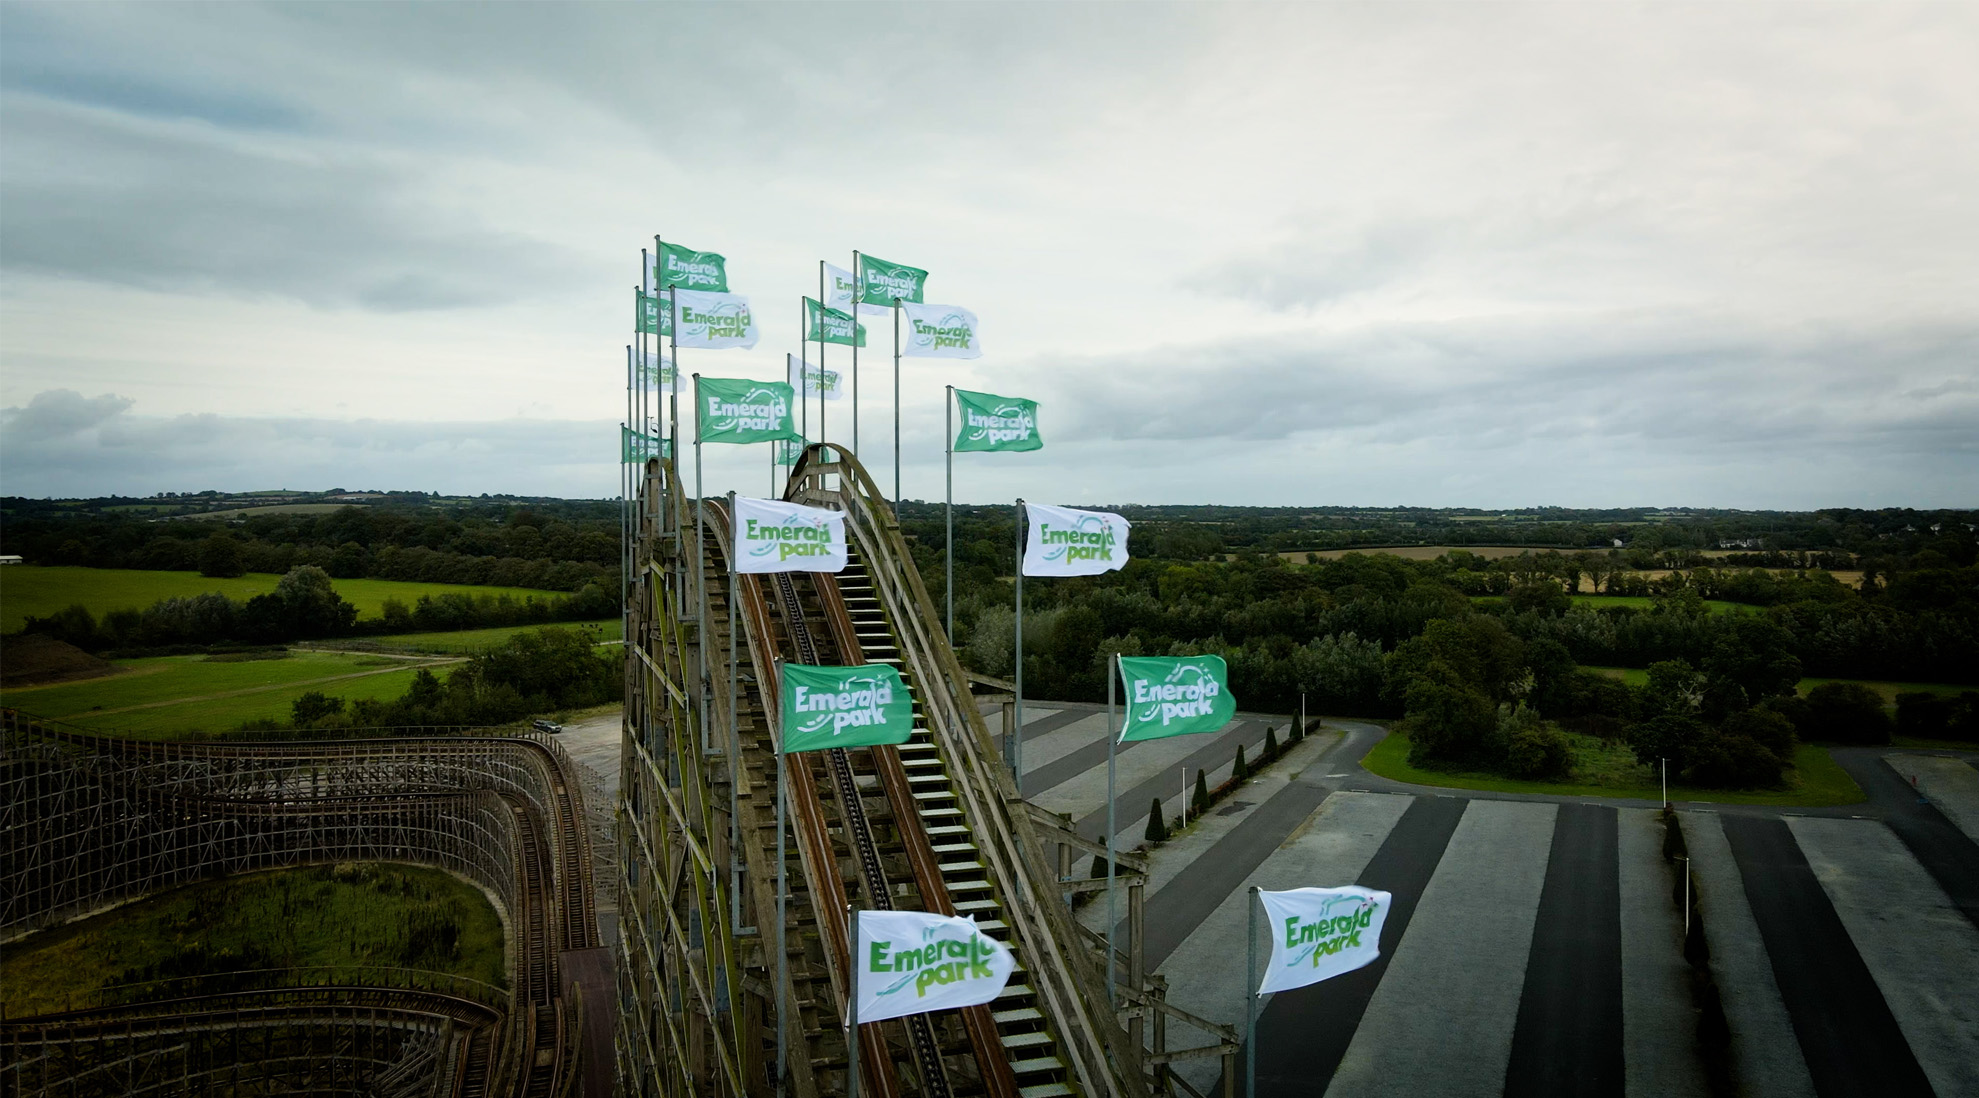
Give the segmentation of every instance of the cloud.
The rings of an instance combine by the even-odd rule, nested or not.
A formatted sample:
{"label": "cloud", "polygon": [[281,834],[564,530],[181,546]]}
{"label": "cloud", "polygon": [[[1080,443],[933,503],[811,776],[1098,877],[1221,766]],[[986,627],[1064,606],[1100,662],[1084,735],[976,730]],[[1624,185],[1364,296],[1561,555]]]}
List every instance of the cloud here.
{"label": "cloud", "polygon": [[0,409],[0,426],[4,426],[9,440],[40,441],[67,437],[99,425],[125,411],[134,403],[130,398],[107,394],[87,399],[75,390],[47,390],[34,396],[26,406]]}

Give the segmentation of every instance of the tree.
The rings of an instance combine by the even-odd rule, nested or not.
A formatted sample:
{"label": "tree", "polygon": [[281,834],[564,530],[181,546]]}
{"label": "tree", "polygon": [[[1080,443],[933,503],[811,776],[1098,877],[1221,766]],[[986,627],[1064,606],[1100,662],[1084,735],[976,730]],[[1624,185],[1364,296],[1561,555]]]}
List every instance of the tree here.
{"label": "tree", "polygon": [[1150,843],[1165,842],[1169,836],[1159,796],[1153,798],[1144,837]]}
{"label": "tree", "polygon": [[199,569],[202,576],[216,578],[235,578],[245,574],[241,545],[232,536],[224,532],[218,532],[208,537],[202,544],[199,553]]}
{"label": "tree", "polygon": [[1801,662],[1793,653],[1794,641],[1787,629],[1770,619],[1740,613],[1726,622],[1702,662],[1702,670],[1707,677],[1738,685],[1747,699],[1755,703],[1767,697],[1792,693],[1802,674]]}
{"label": "tree", "polygon": [[319,727],[343,713],[345,704],[342,698],[328,696],[319,691],[310,691],[296,698],[291,705],[291,721],[297,728],[310,728]]}
{"label": "tree", "polygon": [[1807,739],[1848,743],[1881,744],[1890,742],[1893,722],[1884,711],[1881,694],[1859,683],[1842,681],[1819,684],[1807,693],[1807,723],[1803,731]]}

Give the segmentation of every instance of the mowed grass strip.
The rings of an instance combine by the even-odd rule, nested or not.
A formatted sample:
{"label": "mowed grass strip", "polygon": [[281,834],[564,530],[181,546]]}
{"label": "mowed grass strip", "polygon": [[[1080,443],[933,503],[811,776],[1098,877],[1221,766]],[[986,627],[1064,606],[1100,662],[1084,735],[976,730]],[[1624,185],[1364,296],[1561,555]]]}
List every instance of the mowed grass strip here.
{"label": "mowed grass strip", "polygon": [[[1428,786],[1524,794],[1607,797],[1659,801],[1662,791],[1653,771],[1644,765],[1619,762],[1626,748],[1583,736],[1574,736],[1577,773],[1601,777],[1601,784],[1524,781],[1481,772],[1426,770],[1408,763],[1410,744],[1406,735],[1392,730],[1361,760],[1365,770],[1395,781]],[[1796,749],[1794,773],[1789,776],[1789,787],[1777,790],[1728,790],[1689,786],[1673,780],[1669,787],[1670,800],[1709,803],[1794,806],[1824,806],[1854,804],[1864,799],[1861,789],[1821,746],[1800,743]],[[1597,755],[1583,768],[1580,757],[1585,750]]]}
{"label": "mowed grass strip", "polygon": [[[385,648],[444,655],[471,655],[503,644],[517,635],[547,628],[559,628],[580,630],[590,635],[596,643],[623,640],[623,619],[614,618],[604,620],[501,627],[445,632],[394,634],[353,639],[352,643],[359,647],[374,645]],[[340,642],[321,642],[334,645]]]}
{"label": "mowed grass strip", "polygon": [[[47,617],[73,604],[82,604],[98,618],[115,609],[144,609],[163,599],[219,592],[239,602],[273,591],[281,576],[269,573],[253,573],[232,579],[205,578],[195,571],[161,571],[55,566],[16,565],[0,568],[0,632],[19,631],[28,616]],[[384,601],[394,598],[412,608],[420,596],[459,593],[475,596],[553,599],[568,593],[522,588],[367,579],[343,579],[332,581],[338,594],[358,608],[360,619],[381,617]]]}
{"label": "mowed grass strip", "polygon": [[[507,983],[503,928],[495,908],[476,887],[436,868],[384,863],[349,863],[245,874],[181,887],[72,923],[44,930],[9,945],[0,961],[0,992],[10,1019],[79,1007],[103,988],[182,976],[209,977],[207,991],[226,990],[230,983],[221,974],[271,968],[364,966],[444,972],[503,987]],[[115,1003],[156,997],[156,986],[110,995]]]}
{"label": "mowed grass strip", "polygon": [[122,673],[107,678],[45,686],[17,688],[0,692],[0,705],[94,729],[160,738],[234,729],[247,720],[264,718],[287,719],[294,699],[312,690],[347,699],[400,697],[407,689],[417,668],[425,665],[444,678],[451,663],[445,660],[411,660],[365,653],[295,652],[286,658],[219,662],[200,655],[115,661]]}

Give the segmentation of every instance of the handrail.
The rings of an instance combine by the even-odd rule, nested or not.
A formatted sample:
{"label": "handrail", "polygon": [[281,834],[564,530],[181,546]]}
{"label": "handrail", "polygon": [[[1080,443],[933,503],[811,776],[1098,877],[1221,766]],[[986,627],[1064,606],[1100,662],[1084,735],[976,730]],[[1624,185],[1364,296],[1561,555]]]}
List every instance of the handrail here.
{"label": "handrail", "polygon": [[[1072,1064],[1089,1093],[1145,1094],[1139,1049],[1132,1046],[1108,1005],[1100,963],[1081,947],[1070,913],[1058,899],[1057,883],[1039,877],[1044,854],[1013,781],[989,747],[988,730],[971,700],[969,680],[944,637],[937,641],[930,623],[939,618],[900,537],[897,520],[868,474],[853,455],[833,445],[830,462],[823,443],[806,448],[792,474],[786,498],[838,505],[860,541],[876,591],[888,606],[904,658],[914,664],[932,729],[958,765],[951,768],[959,797],[976,829],[982,849],[1008,890],[1009,924],[1016,939],[1034,953],[1027,967],[1041,996],[1051,1005]],[[839,488],[826,488],[824,478],[835,473],[841,479]]]}

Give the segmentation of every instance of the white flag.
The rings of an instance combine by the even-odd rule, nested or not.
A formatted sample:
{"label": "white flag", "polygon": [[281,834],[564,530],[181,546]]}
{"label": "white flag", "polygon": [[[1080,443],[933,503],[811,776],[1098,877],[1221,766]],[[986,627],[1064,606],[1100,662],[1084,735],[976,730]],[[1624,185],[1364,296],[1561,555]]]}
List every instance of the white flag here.
{"label": "white flag", "polygon": [[928,305],[900,302],[904,322],[901,355],[906,356],[972,359],[981,356],[978,320],[972,311],[954,305]]}
{"label": "white flag", "polygon": [[1391,893],[1352,886],[1333,888],[1308,887],[1284,891],[1260,891],[1272,944],[1271,959],[1259,989],[1260,994],[1291,989],[1318,982],[1368,965],[1379,957],[1379,941],[1391,901]]}
{"label": "white flag", "polygon": [[709,348],[754,347],[760,336],[746,297],[741,295],[677,289],[678,308],[677,345],[681,347]]}
{"label": "white flag", "polygon": [[990,1003],[1002,992],[1015,965],[1009,949],[977,929],[973,919],[909,911],[859,911],[855,955],[858,1022],[863,1023],[919,1013]]}
{"label": "white flag", "polygon": [[1065,576],[1094,575],[1123,568],[1128,559],[1129,522],[1118,514],[1056,507],[1026,503],[1029,531],[1023,565],[1023,574],[1035,576]]}
{"label": "white flag", "polygon": [[635,358],[639,365],[638,375],[645,385],[656,387],[663,393],[679,394],[683,389],[679,373],[673,361],[650,351],[641,354],[635,350]]}
{"label": "white flag", "polygon": [[843,512],[772,500],[738,497],[735,502],[733,541],[736,573],[814,572],[840,572],[847,564],[847,547]]}
{"label": "white flag", "polygon": [[826,295],[824,301],[826,306],[844,312],[850,312],[854,295],[855,280],[851,272],[826,262],[824,266]]}
{"label": "white flag", "polygon": [[816,398],[822,386],[825,401],[839,401],[843,399],[844,390],[840,371],[828,370],[787,354],[787,375],[789,383],[804,398]]}

